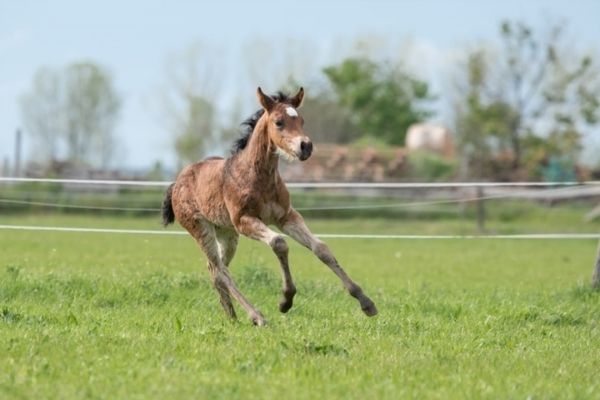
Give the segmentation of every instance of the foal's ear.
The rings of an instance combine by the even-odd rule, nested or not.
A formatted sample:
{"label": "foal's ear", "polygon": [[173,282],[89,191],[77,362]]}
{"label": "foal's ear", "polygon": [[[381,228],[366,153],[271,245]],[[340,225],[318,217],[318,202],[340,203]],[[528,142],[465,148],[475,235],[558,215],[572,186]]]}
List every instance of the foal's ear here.
{"label": "foal's ear", "polygon": [[275,104],[275,101],[269,96],[263,93],[260,87],[258,87],[257,90],[257,96],[260,103],[263,108],[268,112],[270,112],[273,108]]}
{"label": "foal's ear", "polygon": [[292,98],[290,102],[293,107],[295,108],[299,108],[302,104],[304,96],[304,90],[301,86],[297,94]]}

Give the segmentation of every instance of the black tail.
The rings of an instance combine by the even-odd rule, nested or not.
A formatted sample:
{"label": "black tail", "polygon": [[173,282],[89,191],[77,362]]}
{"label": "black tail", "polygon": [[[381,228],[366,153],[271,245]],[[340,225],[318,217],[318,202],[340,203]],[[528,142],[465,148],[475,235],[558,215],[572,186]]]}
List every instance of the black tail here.
{"label": "black tail", "polygon": [[172,205],[172,197],[173,183],[168,188],[165,194],[165,197],[163,201],[161,210],[162,214],[162,223],[165,227],[170,224],[174,222],[175,217]]}

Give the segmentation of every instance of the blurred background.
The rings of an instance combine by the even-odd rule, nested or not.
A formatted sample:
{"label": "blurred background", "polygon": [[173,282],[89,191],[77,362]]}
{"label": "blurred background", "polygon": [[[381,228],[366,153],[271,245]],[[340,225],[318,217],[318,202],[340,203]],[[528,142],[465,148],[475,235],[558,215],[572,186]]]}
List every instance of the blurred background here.
{"label": "blurred background", "polygon": [[[548,1],[318,1],[223,1],[215,3],[150,1],[138,2],[2,2],[0,8],[0,177],[172,180],[181,167],[209,155],[228,155],[242,121],[258,108],[255,91],[258,85],[268,92],[294,92],[302,85],[307,93],[301,112],[316,149],[308,162],[280,166],[287,182],[589,182],[600,179],[600,3],[594,0]],[[330,215],[336,207],[364,207],[337,210],[341,213],[366,213],[372,205],[379,216],[408,209],[395,206],[399,199],[457,202],[447,209],[411,207],[422,215],[439,214],[465,215],[472,199],[528,199],[527,207],[548,207],[566,203],[577,210],[575,221],[592,220],[600,214],[598,187],[534,189],[520,188],[470,189],[321,191],[317,194],[302,190],[296,205],[316,214]],[[41,209],[82,211],[105,206],[104,212],[153,212],[160,189],[143,191],[124,188],[30,183],[0,186],[2,211]],[[511,209],[497,209],[519,218]],[[485,210],[474,208],[473,214],[485,214]]]}

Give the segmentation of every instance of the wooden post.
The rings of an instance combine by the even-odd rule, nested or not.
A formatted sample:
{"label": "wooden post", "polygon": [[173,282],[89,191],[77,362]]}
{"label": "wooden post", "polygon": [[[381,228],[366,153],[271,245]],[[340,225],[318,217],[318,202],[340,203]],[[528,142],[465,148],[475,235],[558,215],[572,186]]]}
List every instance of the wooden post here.
{"label": "wooden post", "polygon": [[11,176],[10,173],[10,164],[9,159],[10,158],[6,157],[4,159],[2,168],[1,173],[2,176],[7,176],[5,177]]}
{"label": "wooden post", "polygon": [[483,197],[484,197],[484,189],[480,186],[476,186],[476,195],[477,201],[476,199],[477,215],[477,229],[479,233],[485,233],[485,209]]}
{"label": "wooden post", "polygon": [[15,149],[14,170],[13,175],[16,177],[20,177],[21,173],[21,166],[22,144],[22,133],[20,129],[17,129],[15,133]]}
{"label": "wooden post", "polygon": [[596,260],[595,267],[592,278],[592,286],[595,288],[599,288],[600,290],[600,242],[599,240],[598,246],[598,250]]}

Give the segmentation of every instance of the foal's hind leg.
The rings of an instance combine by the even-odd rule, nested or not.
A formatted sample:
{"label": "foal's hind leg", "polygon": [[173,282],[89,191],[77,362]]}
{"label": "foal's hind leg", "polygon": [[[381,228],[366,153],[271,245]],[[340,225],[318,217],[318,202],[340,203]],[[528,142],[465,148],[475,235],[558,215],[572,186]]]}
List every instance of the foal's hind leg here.
{"label": "foal's hind leg", "polygon": [[[228,230],[216,228],[215,231],[219,251],[219,255],[223,265],[224,265],[227,269],[235,253],[237,247],[239,235],[233,230]],[[218,271],[217,267],[212,266],[209,261],[208,265],[214,285],[220,296],[220,302],[227,314],[234,319],[237,317],[231,301],[229,290],[222,280],[218,279]]]}
{"label": "foal's hind leg", "polygon": [[369,297],[365,295],[361,288],[349,277],[339,264],[325,243],[317,239],[309,230],[300,214],[292,209],[286,220],[280,227],[284,233],[289,235],[301,244],[308,248],[339,277],[350,294],[352,296],[358,300],[364,313],[368,316],[373,316],[377,314],[377,310],[375,305]]}
{"label": "foal's hind leg", "polygon": [[288,260],[288,246],[282,236],[271,229],[260,220],[253,217],[245,216],[241,218],[237,228],[239,232],[253,239],[262,241],[268,244],[273,250],[279,259],[283,283],[282,293],[283,297],[279,304],[279,309],[282,313],[286,313],[293,305],[293,299],[296,293],[296,288],[293,281],[289,267]]}
{"label": "foal's hind leg", "polygon": [[[229,273],[227,268],[221,259],[215,228],[212,224],[200,218],[194,227],[186,228],[192,234],[206,254],[210,266],[214,266],[216,287],[219,288],[226,288],[231,296],[235,298],[246,311],[251,320],[255,325],[262,326],[266,324],[266,321],[260,312],[254,308],[238,289]],[[227,304],[223,307],[229,307]]]}
{"label": "foal's hind leg", "polygon": [[230,318],[235,319],[237,318],[231,299],[229,291],[222,279],[219,279],[218,268],[209,262],[207,262],[208,268],[211,275],[211,279],[214,286],[218,293],[220,298],[220,302],[225,312]]}

